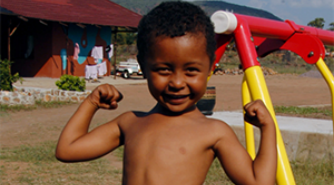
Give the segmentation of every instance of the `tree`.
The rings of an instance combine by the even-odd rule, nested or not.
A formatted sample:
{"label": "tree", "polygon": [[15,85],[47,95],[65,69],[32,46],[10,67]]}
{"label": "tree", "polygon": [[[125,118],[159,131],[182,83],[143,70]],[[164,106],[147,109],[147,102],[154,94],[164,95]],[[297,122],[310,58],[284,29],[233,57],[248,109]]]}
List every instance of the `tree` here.
{"label": "tree", "polygon": [[126,33],[120,32],[118,32],[117,35],[117,40],[116,40],[118,45],[125,45],[126,43]]}
{"label": "tree", "polygon": [[126,38],[126,43],[127,45],[131,45],[135,43],[136,39],[136,35],[137,37],[136,33],[132,32],[128,32],[130,33],[126,33],[126,37],[125,40]]}
{"label": "tree", "polygon": [[[333,31],[334,31],[334,22],[331,22],[329,25],[329,26],[328,30]],[[326,50],[330,50],[328,51],[333,52],[334,50],[334,46],[325,46]]]}
{"label": "tree", "polygon": [[307,25],[308,26],[310,26],[320,28],[322,29],[324,26],[325,20],[322,18],[315,18],[314,20],[309,22]]}
{"label": "tree", "polygon": [[329,24],[330,28],[329,26],[328,30],[333,31],[334,31],[334,22],[333,22]]}

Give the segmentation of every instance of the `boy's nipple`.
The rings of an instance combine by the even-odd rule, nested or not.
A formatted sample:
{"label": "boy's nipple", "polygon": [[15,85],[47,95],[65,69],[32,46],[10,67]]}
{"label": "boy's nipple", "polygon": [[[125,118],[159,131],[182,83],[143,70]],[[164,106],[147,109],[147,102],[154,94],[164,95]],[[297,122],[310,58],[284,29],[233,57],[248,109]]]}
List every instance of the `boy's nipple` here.
{"label": "boy's nipple", "polygon": [[182,148],[179,148],[179,152],[184,155],[186,154],[186,149],[184,147],[180,147]]}

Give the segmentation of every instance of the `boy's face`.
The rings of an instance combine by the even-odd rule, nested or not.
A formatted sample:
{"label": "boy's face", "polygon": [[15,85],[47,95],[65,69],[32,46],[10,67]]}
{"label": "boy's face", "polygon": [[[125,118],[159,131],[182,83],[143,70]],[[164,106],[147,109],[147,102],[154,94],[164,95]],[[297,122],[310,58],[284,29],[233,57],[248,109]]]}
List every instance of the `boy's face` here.
{"label": "boy's face", "polygon": [[202,97],[206,90],[207,78],[211,73],[211,67],[209,57],[206,51],[206,40],[203,34],[185,34],[187,35],[172,38],[163,36],[156,38],[154,43],[151,47],[145,66],[149,89],[153,97],[163,106],[173,112],[179,112],[187,110],[192,107]]}

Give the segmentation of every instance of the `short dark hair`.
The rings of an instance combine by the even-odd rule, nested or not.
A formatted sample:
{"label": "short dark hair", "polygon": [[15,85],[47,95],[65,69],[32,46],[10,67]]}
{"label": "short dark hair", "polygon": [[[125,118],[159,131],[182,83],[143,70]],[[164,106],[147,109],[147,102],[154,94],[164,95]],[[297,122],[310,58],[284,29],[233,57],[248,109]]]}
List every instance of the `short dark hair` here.
{"label": "short dark hair", "polygon": [[175,1],[173,2],[164,2],[159,5],[153,9],[146,15],[142,18],[139,24],[138,29],[137,41],[138,55],[138,59],[142,66],[146,65],[141,62],[144,62],[150,49],[150,46],[154,43],[154,39],[160,36],[167,36],[173,38],[173,37],[182,36],[188,33],[192,33],[196,34],[201,33],[205,36],[206,40],[206,50],[210,60],[210,65],[212,64],[215,58],[216,43],[214,29],[209,17],[206,14],[201,8],[193,4],[186,2]]}

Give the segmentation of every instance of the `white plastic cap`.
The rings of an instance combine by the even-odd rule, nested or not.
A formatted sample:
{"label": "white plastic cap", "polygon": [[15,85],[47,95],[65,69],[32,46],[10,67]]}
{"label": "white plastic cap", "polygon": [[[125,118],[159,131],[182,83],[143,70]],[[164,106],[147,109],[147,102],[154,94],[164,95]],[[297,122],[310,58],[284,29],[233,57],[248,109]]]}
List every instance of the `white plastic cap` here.
{"label": "white plastic cap", "polygon": [[220,10],[218,11],[217,11],[211,16],[211,20],[214,24],[214,29],[215,33],[222,34],[222,33],[227,34],[231,34],[236,28],[237,24],[237,20],[236,16],[232,13]]}

